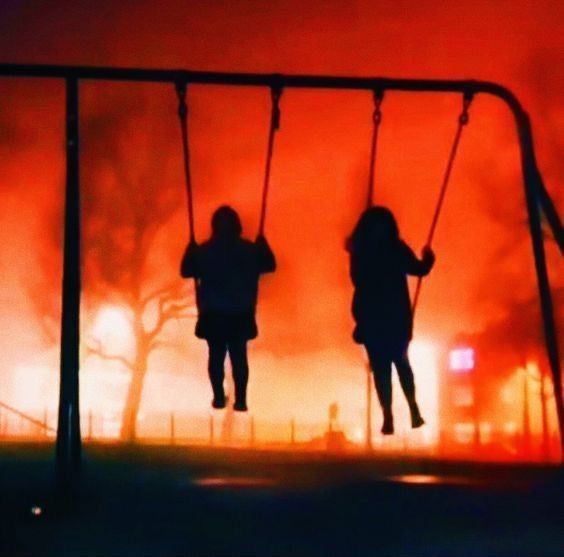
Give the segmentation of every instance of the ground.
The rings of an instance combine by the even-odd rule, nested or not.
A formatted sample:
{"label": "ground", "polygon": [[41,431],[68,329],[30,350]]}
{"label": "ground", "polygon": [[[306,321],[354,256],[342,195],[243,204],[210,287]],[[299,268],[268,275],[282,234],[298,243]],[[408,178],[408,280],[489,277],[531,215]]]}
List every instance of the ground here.
{"label": "ground", "polygon": [[177,556],[181,555],[286,556],[378,555],[401,556],[564,556],[564,469],[560,467],[444,462],[427,459],[371,456],[336,457],[321,453],[313,454],[183,447],[86,445],[80,485],[74,497],[62,498],[54,487],[53,446],[4,444],[0,448],[1,527],[0,556]]}

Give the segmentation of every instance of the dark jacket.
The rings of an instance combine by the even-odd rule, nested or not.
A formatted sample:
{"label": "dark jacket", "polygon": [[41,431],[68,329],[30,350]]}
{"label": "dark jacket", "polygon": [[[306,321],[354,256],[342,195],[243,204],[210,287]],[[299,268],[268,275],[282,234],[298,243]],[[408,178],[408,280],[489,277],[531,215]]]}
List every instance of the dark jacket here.
{"label": "dark jacket", "polygon": [[412,336],[413,320],[407,279],[407,275],[424,276],[429,273],[434,263],[434,257],[430,256],[421,260],[417,258],[409,246],[400,239],[382,249],[375,248],[373,252],[351,253],[350,264],[350,275],[355,289],[352,304],[352,311],[356,326],[353,336],[356,342],[363,344],[372,344],[395,347],[408,343]]}
{"label": "dark jacket", "polygon": [[213,238],[201,245],[191,244],[186,249],[181,265],[181,275],[185,278],[195,278],[197,286],[197,301],[199,317],[196,329],[197,336],[201,338],[243,338],[248,339],[256,337],[258,332],[255,318],[258,290],[258,283],[260,274],[274,271],[276,267],[275,257],[266,240],[260,236],[255,243],[239,238],[222,239]]}

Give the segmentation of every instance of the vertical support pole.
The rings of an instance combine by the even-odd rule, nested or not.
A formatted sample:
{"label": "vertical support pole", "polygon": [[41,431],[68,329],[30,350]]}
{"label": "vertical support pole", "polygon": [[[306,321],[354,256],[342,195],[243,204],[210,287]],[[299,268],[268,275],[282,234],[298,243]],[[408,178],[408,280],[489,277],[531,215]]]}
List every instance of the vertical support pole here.
{"label": "vertical support pole", "polygon": [[372,374],[371,369],[369,364],[367,364],[366,369],[366,435],[365,444],[366,451],[370,453],[373,449],[372,436]]}
{"label": "vertical support pole", "polygon": [[529,118],[525,111],[516,112],[521,148],[522,168],[528,217],[540,302],[545,342],[552,377],[559,428],[561,448],[561,458],[564,452],[564,409],[562,387],[561,367],[554,313],[541,226],[539,206],[540,200],[540,193],[539,174],[534,156],[532,133]]}
{"label": "vertical support pole", "polygon": [[60,365],[60,386],[56,454],[58,475],[64,486],[77,479],[80,468],[81,448],[79,405],[79,347],[80,275],[80,227],[79,142],[79,105],[78,82],[77,78],[66,78],[66,178],[64,228],[64,251],[62,297],[62,319]]}

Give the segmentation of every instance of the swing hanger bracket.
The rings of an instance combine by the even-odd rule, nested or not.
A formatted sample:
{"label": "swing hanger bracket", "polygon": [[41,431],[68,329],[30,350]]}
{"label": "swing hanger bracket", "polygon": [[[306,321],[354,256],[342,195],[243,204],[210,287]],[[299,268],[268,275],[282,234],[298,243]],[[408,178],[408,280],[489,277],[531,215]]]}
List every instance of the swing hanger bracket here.
{"label": "swing hanger bracket", "polygon": [[177,96],[179,102],[178,109],[178,115],[182,120],[186,119],[188,111],[187,103],[186,99],[187,91],[187,82],[184,80],[178,80],[175,85]]}
{"label": "swing hanger bracket", "polygon": [[376,124],[380,124],[382,118],[381,107],[384,97],[384,90],[379,88],[378,89],[374,89],[373,94],[374,103],[373,122]]}
{"label": "swing hanger bracket", "polygon": [[469,120],[469,109],[474,97],[474,91],[467,91],[469,90],[463,92],[463,108],[461,113],[459,117],[459,122],[460,126],[464,126],[468,124]]}

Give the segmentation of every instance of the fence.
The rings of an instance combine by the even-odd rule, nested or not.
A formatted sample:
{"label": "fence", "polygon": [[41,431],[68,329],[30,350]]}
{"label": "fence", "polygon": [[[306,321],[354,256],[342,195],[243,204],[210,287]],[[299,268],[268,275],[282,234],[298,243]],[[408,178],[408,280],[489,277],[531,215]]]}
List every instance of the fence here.
{"label": "fence", "polygon": [[[207,416],[195,415],[183,412],[160,412],[142,413],[138,416],[136,442],[140,444],[189,445],[242,448],[289,450],[311,450],[341,452],[360,452],[366,450],[365,431],[356,423],[343,423],[332,433],[328,432],[327,424],[300,422],[294,419],[271,421],[259,419],[251,415],[224,411],[212,413]],[[457,456],[475,459],[532,460],[554,461],[558,453],[558,437],[556,431],[550,436],[548,454],[541,435],[524,436],[519,430],[505,435],[495,431],[490,443],[484,440],[477,446],[474,439],[456,444],[449,443],[445,436],[448,432],[441,432],[441,438],[438,444],[429,442],[424,429],[412,432],[400,430],[395,436],[385,437],[376,432],[373,436],[371,449],[378,453],[396,452],[444,457]],[[24,413],[2,403],[0,407],[0,440],[5,442],[16,441],[55,441],[58,412],[54,409]],[[96,413],[86,410],[81,417],[81,435],[85,442],[120,442],[121,413]]]}

